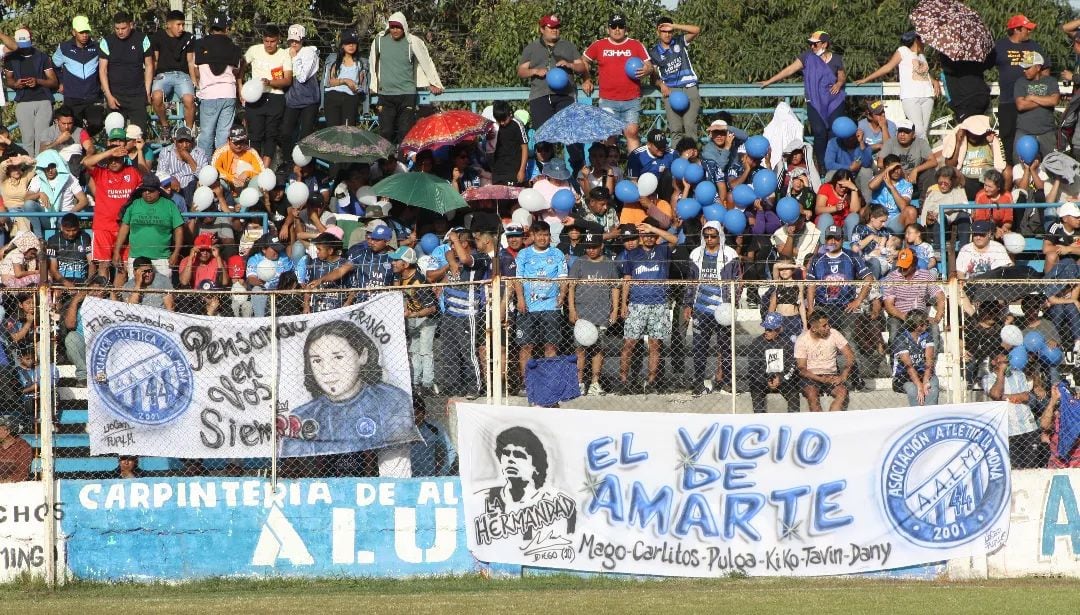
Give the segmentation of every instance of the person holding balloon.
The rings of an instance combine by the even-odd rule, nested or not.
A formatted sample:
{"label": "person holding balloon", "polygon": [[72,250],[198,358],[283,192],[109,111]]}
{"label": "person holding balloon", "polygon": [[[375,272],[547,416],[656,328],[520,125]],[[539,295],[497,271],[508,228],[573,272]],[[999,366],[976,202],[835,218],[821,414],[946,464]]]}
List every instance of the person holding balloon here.
{"label": "person holding balloon", "polygon": [[982,383],[984,390],[991,400],[1007,402],[1009,444],[1011,465],[1015,469],[1036,467],[1040,465],[1037,458],[1030,452],[1039,449],[1041,433],[1032,411],[1034,381],[1026,371],[1029,366],[1029,354],[1022,342],[1018,345],[1011,346],[1003,342],[1002,347],[1004,351],[991,359],[990,372],[984,376]]}
{"label": "person holding balloon", "polygon": [[[600,333],[617,321],[620,296],[620,288],[616,282],[620,277],[616,264],[603,255],[603,237],[596,233],[586,233],[584,239],[585,257],[576,259],[569,269],[570,286],[567,297],[569,323],[574,326],[579,384],[584,395],[602,395],[604,392],[599,381],[604,358],[604,345],[596,342]],[[590,369],[590,384],[586,387],[585,374],[587,363]],[[600,280],[611,280],[610,285],[603,284]]]}
{"label": "person holding balloon", "polygon": [[[732,368],[731,338],[733,324],[734,298],[739,295],[738,289],[733,289],[733,282],[741,280],[742,272],[739,256],[733,248],[725,245],[723,228],[718,221],[708,221],[701,230],[702,244],[690,252],[690,280],[698,280],[697,284],[687,286],[684,300],[683,319],[692,322],[694,379],[697,384],[693,392],[695,396],[710,394],[716,388],[730,387]],[[714,336],[717,344],[717,366],[712,379],[705,378],[709,348]]]}
{"label": "person holding balloon", "polygon": [[[580,57],[586,66],[597,65],[599,81],[600,108],[611,113],[627,124],[622,134],[626,139],[628,152],[637,149],[640,144],[638,128],[641,105],[641,93],[640,80],[654,71],[644,44],[627,36],[627,20],[622,13],[613,13],[608,22],[608,36],[591,44]],[[582,84],[583,92],[591,96],[593,87],[591,81],[587,79]]]}
{"label": "person holding balloon", "polygon": [[1020,140],[1027,136],[1034,137],[1038,145],[1036,157],[1041,159],[1056,148],[1057,126],[1055,109],[1060,100],[1060,96],[1057,79],[1049,75],[1048,65],[1039,52],[1026,52],[1019,65],[1023,72],[1023,76],[1016,81],[1014,95],[1017,112],[1015,138],[1017,156],[1032,158],[1029,150],[1024,152],[1028,156],[1021,156]]}
{"label": "person holding balloon", "polygon": [[857,129],[853,121],[849,118],[842,116],[833,122],[833,129],[834,137],[829,140],[826,146],[825,159],[825,178],[827,182],[836,171],[843,169],[850,171],[856,184],[862,190],[869,192],[867,186],[874,173],[874,161],[872,148],[866,143],[863,131]]}
{"label": "person holding balloon", "polygon": [[659,78],[657,84],[664,98],[668,131],[674,135],[682,134],[691,137],[697,137],[697,121],[701,103],[700,95],[698,91],[698,77],[688,55],[688,44],[700,34],[701,27],[690,24],[675,24],[671,18],[665,16],[658,19],[656,31],[659,41],[649,49],[649,56]]}

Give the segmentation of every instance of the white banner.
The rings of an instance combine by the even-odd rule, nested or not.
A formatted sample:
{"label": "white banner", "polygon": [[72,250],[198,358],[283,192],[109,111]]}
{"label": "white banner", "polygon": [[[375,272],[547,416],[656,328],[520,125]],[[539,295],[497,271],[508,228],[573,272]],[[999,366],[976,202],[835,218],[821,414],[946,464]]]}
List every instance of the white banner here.
{"label": "white banner", "polygon": [[1035,576],[1057,576],[1080,577],[1080,468],[1057,470],[1023,470],[1012,473],[1013,497],[1009,538],[1004,547],[987,558],[986,571],[990,578],[1017,578]]}
{"label": "white banner", "polygon": [[1005,543],[1009,524],[1010,478],[1005,405],[989,403],[836,413],[716,415],[565,410],[459,404],[460,469],[470,550],[482,561],[588,571],[659,575],[715,577],[739,570],[751,575],[831,575],[897,568],[986,553]]}
{"label": "white banner", "polygon": [[0,583],[12,581],[27,573],[38,578],[46,574],[45,523],[48,517],[44,496],[44,488],[42,482],[21,482],[17,483],[0,484]]}
{"label": "white banner", "polygon": [[270,318],[234,318],[184,315],[137,305],[87,298],[80,311],[86,337],[89,396],[88,430],[92,455],[112,453],[189,458],[235,458],[268,457],[272,454],[271,390],[274,380],[272,334],[278,338],[278,411],[276,417],[281,457],[313,456],[382,448],[420,439],[414,421],[402,298],[399,293],[385,293],[365,303],[324,312],[278,318],[275,332]]}

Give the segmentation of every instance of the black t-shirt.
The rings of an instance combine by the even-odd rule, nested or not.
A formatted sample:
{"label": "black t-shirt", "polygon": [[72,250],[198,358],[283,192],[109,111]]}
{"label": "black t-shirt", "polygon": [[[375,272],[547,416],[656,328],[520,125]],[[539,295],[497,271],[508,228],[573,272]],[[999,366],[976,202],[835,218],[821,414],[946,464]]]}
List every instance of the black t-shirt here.
{"label": "black t-shirt", "polygon": [[[33,47],[27,50],[18,49],[13,50],[4,58],[3,65],[5,71],[12,72],[15,80],[32,77],[40,80],[46,77],[46,71],[55,69],[50,57]],[[53,101],[52,90],[43,86],[39,85],[33,88],[14,89],[16,102],[46,101]]]}
{"label": "black t-shirt", "polygon": [[522,155],[521,145],[527,144],[527,136],[523,125],[516,119],[512,119],[509,123],[499,127],[496,144],[491,163],[492,181],[498,184],[516,181],[516,174],[521,167]]}
{"label": "black t-shirt", "polygon": [[207,64],[215,75],[220,75],[225,71],[227,66],[239,67],[242,55],[241,49],[225,34],[213,34],[197,40],[193,42],[194,60],[196,65]]}
{"label": "black t-shirt", "polygon": [[770,377],[778,375],[782,377],[794,373],[797,367],[794,355],[794,344],[788,332],[783,332],[773,340],[768,340],[763,336],[759,336],[754,339],[746,350],[745,356],[749,359],[750,373],[754,379],[764,380]]}
{"label": "black t-shirt", "polygon": [[1044,236],[1046,240],[1051,242],[1054,246],[1071,246],[1080,243],[1080,232],[1068,233],[1062,222],[1057,222],[1050,226],[1048,233]]}
{"label": "black t-shirt", "polygon": [[74,281],[82,281],[87,278],[88,270],[88,259],[91,252],[91,239],[85,231],[80,231],[78,235],[71,241],[66,240],[61,233],[57,232],[46,241],[46,254],[49,260],[58,262],[58,271],[64,278]]}
{"label": "black t-shirt", "polygon": [[186,53],[192,49],[193,35],[187,32],[182,32],[180,36],[175,38],[170,36],[165,31],[159,30],[150,37],[151,52],[157,52],[157,58],[155,70],[155,76],[167,72],[180,72],[187,73],[187,66]]}
{"label": "black t-shirt", "polygon": [[1010,95],[1014,92],[1016,83],[1023,75],[1023,70],[1019,65],[1026,51],[1044,53],[1040,45],[1031,39],[1021,43],[1014,43],[1006,37],[996,42],[990,56],[991,61],[998,67],[1000,92],[1004,94],[999,100],[999,105],[1009,104],[1015,105],[1015,99]]}

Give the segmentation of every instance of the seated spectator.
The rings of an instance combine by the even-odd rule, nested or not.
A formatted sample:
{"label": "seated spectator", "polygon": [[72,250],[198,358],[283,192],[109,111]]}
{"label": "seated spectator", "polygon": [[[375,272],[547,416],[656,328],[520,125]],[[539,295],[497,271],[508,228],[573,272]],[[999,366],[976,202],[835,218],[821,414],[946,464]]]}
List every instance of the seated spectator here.
{"label": "seated spectator", "polygon": [[40,242],[36,235],[28,231],[24,231],[15,235],[14,239],[4,248],[4,255],[0,263],[0,280],[6,288],[24,288],[38,285],[40,278],[37,263],[37,256]]}
{"label": "seated spectator", "polygon": [[910,205],[913,194],[913,186],[904,176],[903,170],[898,156],[890,155],[883,160],[884,168],[869,183],[869,188],[872,192],[871,204],[884,206],[889,215],[887,225],[892,232],[903,233],[907,225],[912,223],[918,218],[918,211]]}
{"label": "seated spectator", "polygon": [[49,280],[53,283],[62,285],[67,288],[74,288],[76,284],[82,284],[89,275],[92,241],[89,235],[80,228],[78,217],[70,213],[60,219],[60,231],[52,235],[46,242],[46,255],[48,259]]}
{"label": "seated spectator", "polygon": [[953,133],[945,136],[941,150],[941,155],[944,165],[956,168],[965,180],[964,189],[969,201],[973,201],[982,186],[983,176],[987,171],[993,169],[1003,173],[1007,167],[1005,153],[997,134],[991,129],[990,118],[985,115],[975,115],[966,118]]}
{"label": "seated spectator", "polygon": [[210,163],[217,169],[220,178],[226,182],[235,194],[246,185],[250,179],[256,176],[264,169],[263,160],[259,153],[252,148],[248,136],[247,130],[238,125],[229,130],[229,142],[214,152]]}
{"label": "seated spectator", "polygon": [[800,205],[800,209],[804,217],[808,220],[813,220],[817,201],[817,195],[809,185],[815,180],[803,169],[797,168],[789,173],[786,195],[796,199]]}
{"label": "seated spectator", "polygon": [[194,136],[191,130],[185,126],[179,126],[173,133],[173,144],[163,148],[159,154],[157,162],[157,169],[175,179],[186,202],[190,202],[197,185],[197,175],[199,171],[210,163],[206,152],[196,146]]}
{"label": "seated spectator", "polygon": [[765,413],[767,393],[780,393],[784,399],[789,413],[799,412],[801,387],[797,364],[794,355],[794,340],[796,335],[789,334],[784,325],[792,319],[775,312],[769,312],[762,320],[763,334],[752,341],[745,353],[750,363],[749,385],[754,413]]}
{"label": "seated spectator", "polygon": [[851,236],[850,248],[853,253],[860,255],[874,274],[875,279],[880,279],[892,269],[895,259],[895,251],[890,249],[890,240],[892,236],[885,228],[888,218],[888,211],[880,205],[871,206],[866,223],[857,226]]}
{"label": "seated spectator", "polygon": [[[823,393],[834,397],[829,411],[839,411],[846,408],[848,401],[847,381],[855,365],[855,356],[847,341],[841,333],[830,326],[828,314],[816,310],[808,318],[808,330],[802,333],[795,341],[794,354],[802,381],[802,391],[808,402],[810,412],[822,412],[820,397]],[[845,365],[841,370],[837,358],[843,356]]]}
{"label": "seated spectator", "polygon": [[0,360],[0,365],[10,365],[16,362],[15,348],[19,344],[32,342],[33,337],[37,330],[37,312],[34,292],[24,292],[17,294],[8,294],[2,295],[3,316],[2,325],[2,334],[0,338],[4,353]]}
{"label": "seated spectator", "polygon": [[[229,287],[228,272],[218,246],[214,243],[214,234],[202,233],[195,237],[193,251],[179,263],[179,287],[200,290],[220,290]],[[202,304],[198,311],[210,316],[216,316],[220,309],[220,295],[215,292],[198,296]],[[185,298],[195,296],[185,294]]]}
{"label": "seated spectator", "polygon": [[[20,344],[16,347],[17,364],[15,370],[19,385],[22,402],[22,410],[27,419],[26,424],[33,423],[39,403],[39,381],[40,371],[35,344],[31,342]],[[58,369],[54,364],[52,382],[54,386],[59,378]]]}
{"label": "seated spectator", "polygon": [[938,259],[933,247],[930,243],[926,241],[926,229],[917,223],[910,223],[905,229],[904,236],[905,246],[913,251],[916,257],[917,267],[920,269],[933,269],[937,267]]}
{"label": "seated spectator", "polygon": [[[946,166],[938,169],[935,174],[936,183],[926,190],[923,198],[919,222],[927,227],[943,222],[939,219],[940,205],[954,205],[967,204],[969,200],[967,194],[957,183],[958,178],[956,170],[952,167]],[[946,209],[945,222],[950,225],[955,225],[956,235],[960,244],[964,244],[970,241],[970,214],[966,211],[956,208]]]}
{"label": "seated spectator", "polygon": [[865,141],[865,134],[861,131],[857,131],[854,135],[845,139],[834,137],[829,140],[826,147],[824,162],[826,174],[825,178],[827,182],[837,170],[847,169],[862,193],[869,193],[868,185],[873,175],[874,162],[872,149]]}
{"label": "seated spectator", "polygon": [[995,227],[994,238],[1000,240],[1013,229],[1013,201],[1010,193],[1005,190],[1006,180],[1001,172],[992,169],[985,172],[983,176],[983,187],[976,195],[974,202],[979,205],[994,205],[993,208],[975,209],[972,215],[972,221],[989,220],[993,222]]}
{"label": "seated spectator", "polygon": [[902,331],[891,343],[894,361],[893,390],[905,392],[910,407],[935,405],[938,403],[939,385],[935,370],[936,358],[936,348],[928,330],[928,322],[926,313],[916,309],[908,312]]}
{"label": "seated spectator", "polygon": [[33,451],[29,444],[19,436],[20,426],[18,419],[10,415],[0,415],[0,483],[10,483],[26,481],[30,478],[30,470],[33,457]]}
{"label": "seated spectator", "polygon": [[65,333],[63,341],[65,354],[75,368],[76,386],[85,387],[87,378],[86,363],[86,351],[84,325],[81,313],[82,304],[87,296],[93,296],[97,298],[107,298],[107,292],[105,288],[108,284],[107,280],[103,277],[98,276],[90,279],[85,288],[74,294],[72,298],[64,308],[63,321]]}
{"label": "seated spectator", "polygon": [[[60,154],[53,150],[47,150],[36,157],[36,173],[27,186],[27,200],[37,201],[37,210],[57,212],[74,212],[83,210],[88,204],[88,199],[77,177],[72,174]],[[51,228],[50,222],[46,222],[44,226]]]}
{"label": "seated spectator", "polygon": [[1007,267],[1013,265],[1012,260],[1005,248],[1001,243],[990,238],[994,225],[986,219],[972,224],[972,241],[962,246],[955,259],[954,270],[957,278],[962,280],[979,275],[1000,267]]}
{"label": "seated spectator", "polygon": [[124,299],[127,303],[144,305],[170,311],[174,311],[174,297],[170,292],[173,287],[168,277],[158,274],[150,258],[141,255],[133,260],[133,275],[123,286],[124,291],[128,291]]}
{"label": "seated spectator", "polygon": [[786,336],[793,341],[806,329],[806,317],[805,286],[791,283],[798,268],[793,259],[784,257],[779,259],[774,265],[772,278],[778,282],[769,295],[768,312],[779,314],[783,320],[783,328]]}
{"label": "seated spectator", "polygon": [[[247,256],[246,271],[246,280],[252,291],[277,290],[282,273],[293,271],[294,267],[292,260],[287,256],[284,245],[274,236],[270,234],[264,234],[254,245]],[[264,294],[253,294],[251,299],[253,315],[257,317],[263,317],[267,315],[268,296]],[[260,268],[260,264],[268,260],[273,266],[272,270],[267,267]]]}
{"label": "seated spectator", "polygon": [[70,107],[65,105],[58,108],[53,114],[53,122],[42,132],[41,137],[44,141],[43,148],[38,154],[51,150],[58,152],[62,159],[68,166],[76,171],[81,168],[81,160],[85,155],[92,154],[95,150],[92,133],[77,125],[74,112]]}
{"label": "seated spectator", "polygon": [[897,268],[888,274],[883,285],[884,306],[888,316],[887,323],[890,339],[894,338],[905,320],[907,313],[913,309],[928,311],[929,299],[935,299],[935,314],[930,319],[930,332],[936,344],[940,344],[940,334],[937,326],[945,316],[945,294],[940,285],[936,284],[937,274],[935,270],[918,269],[915,255],[911,249],[903,248],[897,256]]}
{"label": "seated spectator", "polygon": [[818,229],[822,229],[834,225],[841,226],[844,230],[845,237],[850,239],[855,228],[859,224],[861,211],[864,205],[859,190],[852,180],[852,173],[846,169],[840,169],[832,174],[828,182],[822,185],[816,196],[814,212],[816,216],[815,222]]}
{"label": "seated spectator", "polygon": [[614,192],[615,185],[623,178],[622,170],[609,158],[607,146],[601,143],[595,143],[588,148],[589,164],[582,168],[579,175],[579,186],[586,191],[600,187],[606,188],[609,194]]}
{"label": "seated spectator", "polygon": [[10,132],[6,125],[0,124],[0,162],[13,157],[22,156],[29,156],[28,152],[19,145],[12,142]]}
{"label": "seated spectator", "polygon": [[803,217],[799,217],[793,224],[784,225],[777,229],[771,236],[771,243],[777,254],[781,257],[793,258],[796,263],[805,263],[809,257],[816,253],[821,243],[821,232],[817,226]]}
{"label": "seated spectator", "polygon": [[794,178],[799,176],[803,177],[803,186],[812,193],[820,190],[822,183],[816,167],[813,162],[811,146],[800,139],[795,139],[784,145],[782,158],[773,169],[779,179],[779,193],[794,196],[796,192],[791,185]]}
{"label": "seated spectator", "polygon": [[1076,263],[1076,255],[1080,254],[1080,208],[1074,203],[1067,202],[1057,208],[1058,222],[1051,225],[1043,241],[1044,270],[1049,278],[1056,275],[1054,269],[1063,258],[1067,261]]}
{"label": "seated spectator", "polygon": [[904,119],[896,122],[896,138],[887,140],[878,153],[879,167],[884,168],[884,159],[892,154],[899,158],[907,180],[916,187],[916,195],[925,197],[928,187],[932,185],[935,179],[934,171],[937,165],[937,156],[933,153],[925,137],[916,136],[915,124],[910,120]]}
{"label": "seated spectator", "polygon": [[[0,164],[0,197],[2,201],[0,211],[14,212],[26,210],[31,211],[40,211],[40,207],[33,201],[27,202],[28,185],[35,175],[31,172],[35,161],[32,157],[24,155],[5,159]],[[33,228],[35,233],[40,235],[40,223],[35,225],[26,218],[11,218],[5,223],[10,225],[10,237],[21,231],[27,231]]]}
{"label": "seated spectator", "polygon": [[532,187],[541,193],[545,197],[545,201],[550,204],[552,196],[558,191],[562,189],[571,189],[569,181],[571,176],[571,172],[564,162],[560,159],[556,159],[545,164],[539,178]]}
{"label": "seated spectator", "polygon": [[876,154],[880,152],[887,143],[896,139],[898,128],[896,123],[886,118],[884,101],[878,100],[872,100],[867,105],[867,110],[865,116],[859,120],[857,128],[863,132],[865,144]]}
{"label": "seated spectator", "polygon": [[644,173],[652,173],[658,176],[670,167],[677,154],[668,148],[668,139],[660,129],[655,128],[649,131],[645,144],[638,147],[630,152],[627,163],[627,178],[636,179]]}

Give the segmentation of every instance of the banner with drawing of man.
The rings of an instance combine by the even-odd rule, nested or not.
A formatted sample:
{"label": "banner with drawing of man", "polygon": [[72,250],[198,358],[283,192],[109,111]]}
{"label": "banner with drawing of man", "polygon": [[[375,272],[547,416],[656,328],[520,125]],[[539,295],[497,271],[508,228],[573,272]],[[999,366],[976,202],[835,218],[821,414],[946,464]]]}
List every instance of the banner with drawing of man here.
{"label": "banner with drawing of man", "polygon": [[[271,456],[274,427],[270,421],[276,421],[280,457],[298,457],[345,453],[395,446],[420,439],[414,421],[401,294],[385,293],[364,303],[329,311],[278,318],[276,325],[268,318],[234,318],[185,315],[138,305],[88,298],[80,311],[86,338],[89,383],[88,426],[92,455],[113,453],[188,458],[246,458]],[[271,411],[271,390],[274,380],[273,338],[278,342],[278,406],[276,414]]]}

